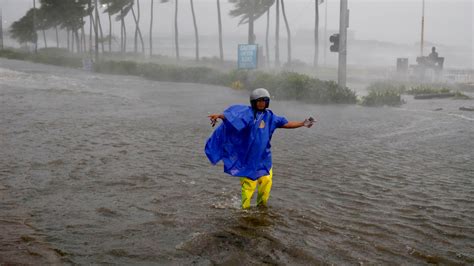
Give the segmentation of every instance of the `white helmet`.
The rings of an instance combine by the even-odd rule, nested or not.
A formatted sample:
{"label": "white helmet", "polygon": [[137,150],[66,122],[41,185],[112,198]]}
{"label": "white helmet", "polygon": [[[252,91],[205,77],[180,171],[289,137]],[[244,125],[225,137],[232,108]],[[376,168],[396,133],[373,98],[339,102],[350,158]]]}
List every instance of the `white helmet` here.
{"label": "white helmet", "polygon": [[268,108],[269,106],[270,99],[270,95],[268,91],[266,89],[262,88],[258,88],[258,89],[253,90],[250,95],[250,101],[251,105],[255,110],[256,108],[256,103],[258,99],[264,99],[266,102],[266,107],[264,108]]}
{"label": "white helmet", "polygon": [[270,98],[270,95],[268,91],[264,88],[260,88],[253,90],[250,95],[250,101],[253,101],[262,98]]}

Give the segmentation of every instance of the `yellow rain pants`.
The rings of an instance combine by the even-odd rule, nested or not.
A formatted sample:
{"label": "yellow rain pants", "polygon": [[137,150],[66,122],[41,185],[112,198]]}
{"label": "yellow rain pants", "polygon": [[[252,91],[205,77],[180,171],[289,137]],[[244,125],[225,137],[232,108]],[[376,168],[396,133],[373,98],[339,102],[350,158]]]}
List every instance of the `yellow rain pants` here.
{"label": "yellow rain pants", "polygon": [[242,193],[241,206],[243,210],[250,207],[251,200],[257,186],[258,184],[258,189],[257,206],[265,206],[269,198],[272,185],[272,175],[273,177],[272,169],[269,170],[269,175],[263,176],[258,179],[259,180],[254,181],[248,178],[240,178],[241,188]]}

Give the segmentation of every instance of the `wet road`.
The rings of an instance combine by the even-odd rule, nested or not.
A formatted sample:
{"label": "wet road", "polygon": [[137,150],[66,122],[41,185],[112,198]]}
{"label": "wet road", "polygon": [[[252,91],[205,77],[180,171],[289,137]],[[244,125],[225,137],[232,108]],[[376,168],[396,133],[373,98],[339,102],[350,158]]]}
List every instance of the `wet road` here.
{"label": "wet road", "polygon": [[135,77],[92,74],[70,69],[0,59],[0,188],[2,220],[23,220],[36,231],[24,233],[43,239],[62,261],[83,264],[95,263],[134,264],[218,264],[222,263],[295,264],[423,264],[430,263],[453,264],[474,264],[474,114],[458,111],[459,106],[473,105],[471,101],[438,100],[409,102],[401,108],[368,108],[356,106],[310,105],[284,101],[271,101],[273,112],[291,119],[302,119],[312,114],[321,121],[312,129],[278,130],[273,137],[274,183],[268,210],[239,211],[239,180],[223,174],[222,166],[212,167],[203,153],[204,143],[212,131],[205,115],[221,111],[230,104],[247,102],[247,93],[216,86],[155,82]]}

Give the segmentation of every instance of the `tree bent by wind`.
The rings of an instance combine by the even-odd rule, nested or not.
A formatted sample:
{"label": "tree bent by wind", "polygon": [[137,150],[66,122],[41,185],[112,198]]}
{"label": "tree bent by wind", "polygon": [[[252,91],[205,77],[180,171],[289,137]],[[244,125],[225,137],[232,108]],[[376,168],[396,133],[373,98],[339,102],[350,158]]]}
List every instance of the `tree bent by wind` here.
{"label": "tree bent by wind", "polygon": [[229,13],[230,16],[235,17],[240,17],[238,25],[249,24],[248,35],[248,44],[255,44],[254,21],[256,20],[268,11],[270,7],[274,4],[275,0],[229,0],[229,4],[230,3],[234,4],[234,8]]}
{"label": "tree bent by wind", "polygon": [[121,21],[121,52],[125,53],[127,45],[126,42],[127,38],[127,34],[125,24],[125,19],[127,15],[131,12],[136,26],[135,29],[135,42],[134,51],[137,52],[138,46],[137,41],[139,37],[142,47],[142,51],[144,54],[144,43],[143,38],[139,24],[140,15],[139,13],[140,9],[138,0],[137,1],[138,14],[136,14],[134,9],[135,1],[133,0],[101,0],[100,3],[106,6],[105,12],[111,16],[116,15],[116,21]]}
{"label": "tree bent by wind", "polygon": [[35,28],[34,23],[34,19],[36,10],[32,8],[32,9],[28,10],[26,14],[18,20],[13,23],[10,28],[9,32],[12,38],[16,39],[20,44],[32,43],[36,43],[38,37]]}
{"label": "tree bent by wind", "polygon": [[[79,35],[79,30],[83,27],[84,23],[83,19],[91,11],[87,7],[87,0],[41,0],[41,9],[31,9],[21,18],[12,24],[10,31],[13,38],[17,39],[20,43],[31,42],[36,43],[38,38],[36,30],[46,30],[53,27],[60,27],[72,32],[76,42],[77,51],[81,53],[81,46]],[[47,42],[45,38],[45,47]]]}

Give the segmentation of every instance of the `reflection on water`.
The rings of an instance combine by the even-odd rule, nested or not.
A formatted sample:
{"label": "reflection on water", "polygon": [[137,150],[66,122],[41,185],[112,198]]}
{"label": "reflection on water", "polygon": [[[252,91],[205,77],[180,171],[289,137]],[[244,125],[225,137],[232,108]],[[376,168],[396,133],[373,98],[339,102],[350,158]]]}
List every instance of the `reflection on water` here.
{"label": "reflection on water", "polygon": [[[321,121],[312,129],[278,130],[273,138],[274,182],[268,209],[239,210],[240,192],[239,180],[223,174],[221,166],[214,167],[209,164],[203,152],[205,140],[211,133],[206,114],[223,110],[229,104],[247,102],[247,94],[220,87],[190,84],[158,83],[137,78],[89,74],[66,69],[2,60],[0,71],[0,190],[2,197],[0,217],[26,219],[65,262],[84,264],[94,263],[133,264],[331,264],[365,263],[374,264],[474,264],[474,201],[473,128],[472,115],[458,111],[459,101],[448,100],[411,102],[401,108],[367,108],[355,106],[317,106],[274,100],[271,107],[277,113],[294,120],[317,114]],[[432,112],[438,106],[442,111]]]}

